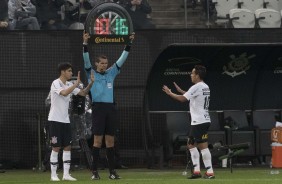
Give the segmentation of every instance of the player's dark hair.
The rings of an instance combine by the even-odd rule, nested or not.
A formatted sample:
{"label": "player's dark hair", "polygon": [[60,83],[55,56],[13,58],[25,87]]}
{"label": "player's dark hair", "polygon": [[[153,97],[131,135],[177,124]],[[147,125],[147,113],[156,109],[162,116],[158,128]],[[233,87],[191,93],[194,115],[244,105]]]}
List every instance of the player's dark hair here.
{"label": "player's dark hair", "polygon": [[195,72],[198,76],[199,74],[200,79],[203,80],[206,75],[206,67],[202,65],[195,65],[194,70],[195,68]]}
{"label": "player's dark hair", "polygon": [[101,55],[95,58],[95,62],[99,63],[101,60],[102,59],[106,59],[108,58],[104,55]]}
{"label": "player's dark hair", "polygon": [[58,66],[58,71],[60,75],[61,71],[64,71],[70,68],[72,68],[72,65],[69,63],[60,63]]}

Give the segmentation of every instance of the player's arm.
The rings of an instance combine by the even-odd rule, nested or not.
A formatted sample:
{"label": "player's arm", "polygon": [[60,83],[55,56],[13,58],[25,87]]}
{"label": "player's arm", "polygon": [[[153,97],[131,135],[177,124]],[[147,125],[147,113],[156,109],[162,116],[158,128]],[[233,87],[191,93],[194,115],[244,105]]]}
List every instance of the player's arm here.
{"label": "player's arm", "polygon": [[63,96],[67,96],[68,95],[74,91],[74,89],[78,87],[79,83],[75,82],[73,85],[66,89],[61,90],[59,94]]}
{"label": "player's arm", "polygon": [[81,81],[80,78],[80,71],[78,71],[77,80],[74,82],[75,83],[66,89],[62,89],[61,87],[57,88],[59,92],[60,95],[65,96],[69,95],[71,93],[75,93],[75,96],[79,91],[78,87]]}
{"label": "player's arm", "polygon": [[183,95],[183,93],[184,95],[186,91],[182,90],[174,81],[173,83],[176,89],[179,93]]}
{"label": "player's arm", "polygon": [[90,78],[92,66],[91,63],[88,50],[88,40],[90,37],[89,33],[86,33],[84,30],[83,37],[83,54],[84,66],[87,76],[88,80]]}
{"label": "player's arm", "polygon": [[50,107],[51,103],[51,91],[50,91],[46,99],[45,100],[45,105],[46,107]]}
{"label": "player's arm", "polygon": [[172,92],[171,89],[169,89],[165,84],[162,89],[164,92],[172,98],[178,101],[182,102],[186,102],[187,101],[187,97],[186,99],[183,95],[178,95]]}
{"label": "player's arm", "polygon": [[85,88],[81,90],[79,90],[81,91],[77,94],[81,96],[86,96],[89,92],[95,80],[94,73],[92,70],[91,73],[90,81],[86,88]]}
{"label": "player's arm", "polygon": [[120,68],[121,68],[124,63],[126,60],[130,51],[131,46],[133,42],[135,33],[133,32],[130,36],[130,38],[129,36],[130,41],[125,47],[123,52],[122,53],[120,57],[116,62],[117,67]]}

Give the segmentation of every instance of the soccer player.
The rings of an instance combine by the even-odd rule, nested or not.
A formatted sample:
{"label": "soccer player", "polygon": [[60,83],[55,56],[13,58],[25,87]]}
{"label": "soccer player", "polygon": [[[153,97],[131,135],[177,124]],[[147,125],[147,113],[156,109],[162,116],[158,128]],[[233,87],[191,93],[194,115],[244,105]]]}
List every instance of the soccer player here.
{"label": "soccer player", "polygon": [[68,111],[69,108],[70,94],[83,96],[87,95],[94,82],[94,75],[92,72],[88,85],[85,89],[81,89],[77,88],[80,83],[80,72],[78,72],[77,79],[75,83],[68,82],[71,78],[73,74],[72,69],[72,65],[69,63],[62,63],[58,65],[58,70],[60,74],[60,77],[52,82],[50,93],[51,97],[51,105],[48,120],[50,124],[50,135],[52,150],[50,157],[51,173],[51,181],[60,181],[57,175],[58,158],[58,154],[62,146],[63,148],[63,176],[62,180],[75,181],[77,180],[69,174],[71,159],[71,147],[72,137],[71,128]]}
{"label": "soccer player", "polygon": [[203,162],[207,170],[204,176],[205,179],[213,179],[215,178],[212,166],[211,154],[208,148],[208,134],[207,132],[211,122],[208,110],[209,106],[210,95],[210,91],[209,87],[203,80],[206,74],[206,68],[200,65],[196,65],[192,71],[191,75],[191,79],[194,84],[187,92],[183,91],[175,82],[174,84],[178,92],[183,95],[178,95],[173,93],[165,84],[162,89],[167,95],[178,101],[183,102],[190,101],[191,124],[191,128],[187,142],[187,146],[189,149],[194,168],[192,175],[189,179],[194,179],[201,178],[200,165],[200,156],[199,152],[198,147],[202,155]]}
{"label": "soccer player", "polygon": [[87,46],[89,37],[90,38],[89,34],[84,32],[83,37],[83,51],[84,65],[87,76],[88,79],[92,70],[95,76],[95,83],[92,87],[90,91],[92,99],[92,128],[94,136],[93,150],[92,153],[93,158],[92,171],[92,180],[99,180],[100,178],[98,173],[97,166],[99,158],[100,151],[102,144],[103,136],[105,136],[106,151],[106,155],[108,163],[110,175],[109,176],[110,179],[120,179],[120,177],[115,170],[115,160],[114,141],[114,137],[117,127],[116,128],[117,120],[117,113],[115,105],[113,96],[114,90],[114,80],[116,76],[120,73],[120,69],[126,60],[128,56],[131,46],[131,44],[134,38],[134,32],[130,37],[130,42],[125,47],[119,59],[108,69],[108,58],[103,55],[97,57],[95,61],[96,70],[93,69],[90,60]]}

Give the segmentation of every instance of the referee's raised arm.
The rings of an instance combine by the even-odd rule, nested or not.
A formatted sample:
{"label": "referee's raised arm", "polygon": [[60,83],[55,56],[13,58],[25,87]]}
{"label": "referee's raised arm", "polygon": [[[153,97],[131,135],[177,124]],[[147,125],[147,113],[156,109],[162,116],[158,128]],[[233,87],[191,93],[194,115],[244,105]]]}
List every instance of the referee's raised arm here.
{"label": "referee's raised arm", "polygon": [[127,58],[131,48],[131,46],[133,42],[135,35],[134,31],[129,37],[129,43],[127,43],[125,47],[123,52],[122,53],[120,57],[116,62],[116,64],[118,67],[119,68],[123,65]]}
{"label": "referee's raised arm", "polygon": [[84,30],[83,35],[83,54],[84,66],[87,76],[88,80],[89,79],[91,72],[92,67],[90,59],[87,44],[88,46],[88,40],[90,37],[89,33],[86,33]]}

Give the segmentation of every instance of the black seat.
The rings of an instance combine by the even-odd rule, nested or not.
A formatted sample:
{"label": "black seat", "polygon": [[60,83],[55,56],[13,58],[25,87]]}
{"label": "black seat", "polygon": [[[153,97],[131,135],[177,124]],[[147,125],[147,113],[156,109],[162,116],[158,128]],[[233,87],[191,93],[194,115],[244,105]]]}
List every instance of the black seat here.
{"label": "black seat", "polygon": [[246,142],[250,142],[250,147],[243,153],[240,155],[249,156],[253,156],[256,154],[256,150],[255,145],[256,147],[255,140],[255,132],[253,128],[249,126],[249,121],[248,123],[246,112],[242,110],[237,110],[239,111],[224,111],[224,120],[228,120],[228,121],[232,120],[235,124],[236,129],[235,127],[234,129],[230,128],[228,132],[227,139],[227,143],[230,145],[242,143]]}
{"label": "black seat", "polygon": [[[224,128],[223,130],[222,128],[220,120],[221,121],[220,115],[222,114],[220,112],[212,111],[210,113],[209,111],[211,122],[211,127],[210,125],[208,133],[209,137],[208,140],[209,144],[214,145],[214,144],[219,142],[224,145],[226,144],[226,136]],[[223,154],[220,152],[213,152],[212,156],[218,156]]]}
{"label": "black seat", "polygon": [[276,119],[275,121],[276,112],[274,111],[253,111],[252,118],[253,116],[253,125],[258,128],[257,149],[258,147],[257,151],[258,155],[263,156],[267,156],[271,155],[272,152],[271,147],[271,129],[275,127],[275,125]]}
{"label": "black seat", "polygon": [[168,132],[169,130],[170,137],[173,147],[173,152],[176,153],[180,151],[181,152],[185,151],[186,150],[182,148],[185,147],[190,128],[191,121],[190,114],[187,112],[170,112],[166,114],[167,126]]}
{"label": "black seat", "polygon": [[172,139],[175,140],[178,135],[188,135],[190,128],[190,120],[191,122],[190,114],[187,112],[171,112],[166,114],[167,126],[168,130],[172,133]]}
{"label": "black seat", "polygon": [[222,127],[222,119],[221,117],[222,113],[220,112],[213,111],[209,112],[211,120],[211,125],[208,132],[209,134],[209,143],[212,144],[217,143],[215,142],[220,142],[225,145],[226,143],[226,138],[225,131]]}

